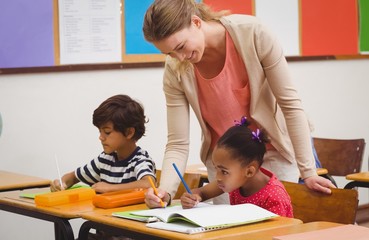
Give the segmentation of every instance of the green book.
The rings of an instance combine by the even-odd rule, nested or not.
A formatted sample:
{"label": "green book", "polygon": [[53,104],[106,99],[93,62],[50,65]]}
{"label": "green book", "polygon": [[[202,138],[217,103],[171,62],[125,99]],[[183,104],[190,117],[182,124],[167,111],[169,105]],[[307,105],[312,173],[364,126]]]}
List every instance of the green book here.
{"label": "green book", "polygon": [[[23,194],[23,191],[20,195],[20,197],[32,199],[34,199],[36,195],[44,194],[46,193],[50,193],[50,191],[44,191],[46,192],[30,193],[24,192]],[[90,186],[82,184],[76,184],[74,185],[67,189],[83,188],[90,188]]]}
{"label": "green book", "polygon": [[132,214],[132,211],[124,211],[122,212],[116,212],[112,214],[114,216],[127,219],[143,222],[149,223],[152,222],[156,222],[160,220],[156,217],[152,216],[143,216]]}

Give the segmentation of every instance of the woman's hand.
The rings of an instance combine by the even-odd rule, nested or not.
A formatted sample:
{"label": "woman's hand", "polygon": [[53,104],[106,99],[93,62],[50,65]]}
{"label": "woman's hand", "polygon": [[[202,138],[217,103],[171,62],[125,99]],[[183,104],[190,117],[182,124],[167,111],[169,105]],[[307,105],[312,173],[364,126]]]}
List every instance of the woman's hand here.
{"label": "woman's hand", "polygon": [[331,194],[331,188],[336,188],[336,186],[329,180],[320,176],[313,176],[305,179],[304,180],[305,183],[308,188],[315,191],[322,192],[327,194]]}

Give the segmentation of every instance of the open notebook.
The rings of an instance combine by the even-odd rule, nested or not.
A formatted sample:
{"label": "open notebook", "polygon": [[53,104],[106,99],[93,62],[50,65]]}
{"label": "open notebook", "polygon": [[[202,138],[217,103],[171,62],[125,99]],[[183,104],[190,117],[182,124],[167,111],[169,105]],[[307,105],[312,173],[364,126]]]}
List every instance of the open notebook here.
{"label": "open notebook", "polygon": [[181,205],[174,206],[170,207],[128,212],[117,212],[113,213],[113,216],[148,222],[147,227],[155,228],[191,234],[201,232],[225,228],[257,222],[276,217],[277,215],[258,206],[251,204],[229,205],[215,205],[203,203],[199,203],[195,208],[187,209],[182,209]]}

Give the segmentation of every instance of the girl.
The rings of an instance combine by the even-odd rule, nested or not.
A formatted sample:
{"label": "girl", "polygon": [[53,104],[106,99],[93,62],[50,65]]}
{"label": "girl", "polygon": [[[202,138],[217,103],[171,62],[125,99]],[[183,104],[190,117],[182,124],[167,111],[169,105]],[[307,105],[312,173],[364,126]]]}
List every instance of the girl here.
{"label": "girl", "polygon": [[281,216],[289,217],[293,217],[293,213],[290,198],[283,185],[276,177],[273,173],[261,167],[266,149],[265,144],[269,141],[265,132],[260,130],[252,131],[247,127],[251,124],[244,116],[240,122],[226,131],[216,144],[212,157],[214,166],[216,170],[216,181],[211,182],[203,187],[192,190],[192,194],[184,193],[181,198],[182,208],[192,208],[200,201],[204,201],[217,196],[225,192],[229,193],[229,200],[232,205],[247,203],[251,203],[259,206]]}

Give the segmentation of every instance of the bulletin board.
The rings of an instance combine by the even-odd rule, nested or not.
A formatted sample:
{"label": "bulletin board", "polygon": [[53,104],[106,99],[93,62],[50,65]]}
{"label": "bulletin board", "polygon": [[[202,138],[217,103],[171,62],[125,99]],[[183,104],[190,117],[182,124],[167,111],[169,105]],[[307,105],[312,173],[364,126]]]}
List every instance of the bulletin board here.
{"label": "bulletin board", "polygon": [[[0,2],[0,70],[0,74],[15,73],[83,70],[129,68],[136,67],[163,66],[165,56],[158,51],[152,44],[145,41],[142,32],[143,17],[152,0],[13,0]],[[216,10],[229,10],[233,13],[247,14],[257,16],[275,32],[281,43],[288,61],[301,60],[363,58],[369,58],[369,0],[272,0],[201,0]]]}

